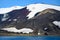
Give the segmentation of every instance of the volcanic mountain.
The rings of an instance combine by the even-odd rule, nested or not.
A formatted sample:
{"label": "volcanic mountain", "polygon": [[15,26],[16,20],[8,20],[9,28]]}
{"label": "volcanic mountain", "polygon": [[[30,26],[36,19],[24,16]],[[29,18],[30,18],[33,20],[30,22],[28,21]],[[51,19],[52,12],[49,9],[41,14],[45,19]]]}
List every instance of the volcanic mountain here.
{"label": "volcanic mountain", "polygon": [[26,28],[30,28],[34,30],[33,33],[36,34],[40,33],[42,35],[60,35],[60,30],[59,26],[55,24],[55,21],[60,21],[60,6],[56,6],[44,4],[31,4],[33,5],[28,5],[28,6],[21,9],[16,9],[6,13],[5,11],[5,14],[2,14],[1,12],[0,16],[1,14],[0,19],[0,29],[5,28],[15,27],[15,28],[19,29]]}

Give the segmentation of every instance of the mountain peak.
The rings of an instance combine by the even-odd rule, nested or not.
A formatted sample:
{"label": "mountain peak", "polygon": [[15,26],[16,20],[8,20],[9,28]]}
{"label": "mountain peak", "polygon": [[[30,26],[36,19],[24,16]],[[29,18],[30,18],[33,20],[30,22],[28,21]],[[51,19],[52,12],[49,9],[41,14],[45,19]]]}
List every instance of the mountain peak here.
{"label": "mountain peak", "polygon": [[45,4],[30,4],[32,5],[28,5],[27,8],[28,9],[30,10],[28,11],[33,11],[29,13],[31,14],[27,15],[28,19],[29,19],[33,17],[34,17],[34,15],[38,12],[40,12],[46,9],[50,8],[51,9],[55,9],[60,11],[60,6],[51,5]]}

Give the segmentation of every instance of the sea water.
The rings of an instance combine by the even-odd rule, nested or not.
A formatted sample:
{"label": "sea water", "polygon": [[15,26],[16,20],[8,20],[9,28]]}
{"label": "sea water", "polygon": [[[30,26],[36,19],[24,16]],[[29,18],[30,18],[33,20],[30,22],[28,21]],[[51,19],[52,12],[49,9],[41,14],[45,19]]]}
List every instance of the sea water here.
{"label": "sea water", "polygon": [[0,36],[0,40],[60,40],[60,36]]}

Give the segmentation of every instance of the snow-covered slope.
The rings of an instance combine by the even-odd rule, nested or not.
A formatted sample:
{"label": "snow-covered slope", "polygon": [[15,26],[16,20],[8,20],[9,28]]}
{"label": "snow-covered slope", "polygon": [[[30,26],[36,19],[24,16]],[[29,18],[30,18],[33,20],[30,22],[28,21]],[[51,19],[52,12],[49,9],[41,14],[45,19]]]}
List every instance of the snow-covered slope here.
{"label": "snow-covered slope", "polygon": [[45,4],[30,4],[32,5],[28,5],[27,8],[29,11],[32,11],[27,15],[28,19],[29,19],[33,17],[34,17],[34,15],[38,12],[40,12],[48,8],[55,9],[60,11],[60,6],[57,6]]}
{"label": "snow-covered slope", "polygon": [[0,8],[0,14],[4,14],[9,12],[13,10],[20,9],[24,8],[21,6],[11,6],[13,7],[5,8]]}
{"label": "snow-covered slope", "polygon": [[[48,8],[55,9],[60,11],[60,6],[51,5],[45,4],[29,4],[31,5],[27,5],[27,9],[30,11],[32,11],[27,15],[28,19],[29,19],[33,17],[34,17],[34,15],[38,12],[40,12]],[[21,6],[12,6],[14,7],[4,8],[0,8],[0,14],[4,14],[9,12],[13,10],[25,8]]]}

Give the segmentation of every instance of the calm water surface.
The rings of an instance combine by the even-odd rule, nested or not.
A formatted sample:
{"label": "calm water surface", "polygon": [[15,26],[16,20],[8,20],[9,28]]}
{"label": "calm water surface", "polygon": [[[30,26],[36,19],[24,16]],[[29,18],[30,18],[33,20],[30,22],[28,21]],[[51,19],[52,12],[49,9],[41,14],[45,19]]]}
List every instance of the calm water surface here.
{"label": "calm water surface", "polygon": [[60,36],[0,36],[0,40],[60,40]]}

